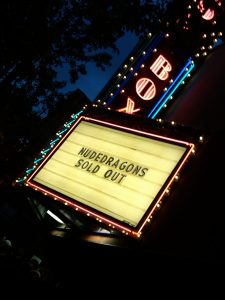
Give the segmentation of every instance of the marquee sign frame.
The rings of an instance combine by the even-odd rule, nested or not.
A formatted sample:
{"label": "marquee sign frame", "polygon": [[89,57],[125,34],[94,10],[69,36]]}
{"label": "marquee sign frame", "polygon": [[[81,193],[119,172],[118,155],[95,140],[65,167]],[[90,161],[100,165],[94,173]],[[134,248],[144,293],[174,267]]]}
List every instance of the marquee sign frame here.
{"label": "marquee sign frame", "polygon": [[[118,121],[107,120],[103,117],[89,116],[82,115],[78,119],[60,141],[51,150],[41,163],[35,168],[30,176],[26,179],[25,184],[30,187],[57,201],[62,203],[98,221],[106,224],[113,230],[117,230],[134,237],[140,237],[144,229],[167,196],[170,189],[188,160],[195,150],[195,144],[186,140],[172,137],[150,130],[134,128],[131,124],[128,128],[124,122]],[[136,189],[135,192],[124,194],[121,201],[127,201],[128,205],[122,209],[129,210],[129,199],[133,198],[134,206],[140,201],[147,201],[148,197],[151,193],[151,187],[149,192],[147,187],[152,185],[151,179],[148,179],[146,173],[153,174],[154,163],[155,159],[162,160],[162,156],[157,158],[158,154],[152,158],[154,151],[145,154],[146,162],[141,162],[139,153],[131,159],[130,156],[144,147],[152,148],[156,142],[157,152],[161,146],[164,148],[162,153],[173,151],[173,146],[179,150],[183,149],[174,163],[168,176],[163,179],[161,187],[155,194],[153,199],[146,204],[140,209],[145,209],[140,217],[135,219],[135,223],[131,224],[128,218],[124,220],[117,217],[116,213],[111,215],[105,210],[99,209],[99,206],[92,202],[92,197],[97,201],[101,194],[95,197],[96,181],[94,181],[100,173],[97,169],[93,170],[97,165],[103,169],[106,175],[102,180],[98,179],[103,185],[98,187],[104,189],[105,184],[107,190],[112,188],[111,200],[106,192],[102,198],[111,203],[117,196],[119,190],[124,193],[130,189]],[[78,138],[79,147],[72,150],[77,155],[76,159],[72,158],[68,171],[62,171],[67,176],[72,169],[77,179],[82,176],[85,180],[75,184],[77,190],[83,192],[84,181],[89,186],[90,192],[84,201],[81,201],[80,194],[76,197],[71,197],[70,192],[62,192],[62,188],[53,187],[51,182],[46,184],[42,181],[45,176],[45,167],[49,168],[52,163],[52,158],[59,159],[55,157],[61,151],[67,152],[69,150],[62,148],[74,134],[75,141],[77,130],[81,124],[90,125],[87,130],[82,133],[81,140]],[[100,144],[86,160],[80,141],[86,140],[86,134],[90,135],[92,125],[98,129],[98,135],[93,131],[96,140],[90,144],[90,137],[86,143],[87,150],[93,149],[93,145],[97,145],[103,138],[100,134],[101,131],[107,140],[103,143],[108,146],[102,149]],[[131,138],[132,149],[129,149],[126,157],[126,148],[123,149],[121,153],[112,155],[109,149],[114,147],[114,134],[125,143]],[[127,171],[122,169],[122,163],[118,162],[121,158],[121,154],[126,162]],[[104,154],[109,156],[113,162],[112,164],[103,161]],[[133,144],[138,144],[142,140],[145,142],[135,149]],[[55,169],[54,163],[52,173],[61,172],[60,169]],[[122,175],[116,178],[113,174],[119,171]],[[116,151],[124,145],[117,145]],[[42,178],[37,177],[42,173],[44,174]],[[60,177],[55,182],[61,182]],[[61,160],[65,162],[64,155]],[[86,178],[83,174],[89,174]],[[80,173],[76,173],[78,168]],[[132,211],[136,213],[132,206]],[[112,204],[112,210],[115,210]],[[135,187],[136,180],[138,182]],[[142,200],[142,192],[144,195]],[[140,192],[140,196],[136,197]]]}

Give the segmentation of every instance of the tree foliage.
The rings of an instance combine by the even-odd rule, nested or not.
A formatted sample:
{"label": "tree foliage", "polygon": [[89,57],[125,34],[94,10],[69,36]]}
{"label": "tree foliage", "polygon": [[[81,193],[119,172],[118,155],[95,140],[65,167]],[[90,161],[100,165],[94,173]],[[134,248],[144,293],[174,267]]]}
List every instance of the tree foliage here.
{"label": "tree foliage", "polygon": [[118,52],[115,43],[126,31],[131,31],[140,36],[144,35],[155,22],[167,1],[161,1],[161,7],[156,5],[155,1],[143,0],[131,0],[127,1],[107,0],[4,0],[0,2],[0,94],[1,98],[0,125],[0,144],[4,149],[2,156],[4,160],[9,147],[19,149],[18,142],[40,136],[43,113],[50,111],[59,103],[72,96],[63,94],[59,91],[66,83],[57,78],[57,69],[67,64],[69,68],[71,82],[75,82],[81,74],[86,74],[86,64],[93,61],[96,66],[103,69],[110,65],[112,51]]}
{"label": "tree foliage", "polygon": [[0,93],[8,98],[18,94],[22,95],[28,100],[26,104],[30,112],[33,105],[39,103],[44,97],[47,106],[51,105],[57,97],[59,88],[64,86],[65,82],[57,80],[57,67],[63,66],[65,63],[69,65],[72,83],[76,81],[80,75],[86,73],[86,63],[92,61],[99,67],[103,69],[110,64],[111,56],[108,50],[118,51],[115,45],[116,40],[129,30],[139,34],[147,30],[149,22],[156,13],[156,8],[152,1],[124,1],[86,0],[82,1],[68,0],[35,0],[31,1],[25,0],[7,0],[0,3],[0,39],[1,43],[0,54]]}

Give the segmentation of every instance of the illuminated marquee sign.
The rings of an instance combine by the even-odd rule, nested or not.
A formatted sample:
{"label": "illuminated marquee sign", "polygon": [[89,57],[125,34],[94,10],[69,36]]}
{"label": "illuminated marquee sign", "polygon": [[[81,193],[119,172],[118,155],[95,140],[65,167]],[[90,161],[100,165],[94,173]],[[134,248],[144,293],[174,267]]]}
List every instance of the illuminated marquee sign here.
{"label": "illuminated marquee sign", "polygon": [[128,234],[138,237],[167,193],[177,175],[181,170],[185,162],[194,150],[194,144],[188,142],[149,132],[128,128],[117,123],[110,123],[100,119],[81,116],[55,147],[46,157],[27,180],[26,184],[65,204],[113,227]]}
{"label": "illuminated marquee sign", "polygon": [[117,75],[122,77],[120,82],[117,86],[117,90],[111,93],[109,99],[107,100],[107,104],[111,109],[131,114],[154,118],[172,96],[174,92],[189,74],[194,67],[194,64],[191,58],[185,50],[179,51],[174,46],[168,34],[161,33],[156,36],[154,36],[149,44],[143,52],[141,56],[134,64],[133,60],[130,66],[126,65],[123,67],[129,70],[125,75],[119,74]]}

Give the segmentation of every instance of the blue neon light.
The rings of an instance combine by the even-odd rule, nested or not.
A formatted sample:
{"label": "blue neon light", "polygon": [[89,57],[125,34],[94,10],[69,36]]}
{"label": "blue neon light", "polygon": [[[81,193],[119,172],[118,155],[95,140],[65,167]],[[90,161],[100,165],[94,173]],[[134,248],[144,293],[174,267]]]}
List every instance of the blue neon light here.
{"label": "blue neon light", "polygon": [[51,149],[52,148],[48,148],[40,152],[43,154],[44,154],[48,153]]}
{"label": "blue neon light", "polygon": [[43,160],[43,157],[41,157],[37,159],[33,162],[36,164],[40,161]]}
{"label": "blue neon light", "polygon": [[27,170],[26,171],[27,174],[31,173],[35,168],[36,167],[33,167]]}
{"label": "blue neon light", "polygon": [[[59,141],[60,139],[60,137],[57,137],[56,139],[50,142],[50,147],[46,149],[41,151],[42,156],[34,160],[34,166],[26,170],[25,173],[28,174],[32,173],[35,169],[38,162],[42,161],[47,153],[51,150],[55,143]],[[72,120],[72,121],[63,126],[66,127],[64,130],[56,134],[56,135],[60,135],[68,130],[71,124],[75,122],[77,118],[83,111],[84,110],[82,110],[75,114],[76,115],[71,116]],[[26,176],[22,178],[19,178],[15,181],[18,183],[22,182],[26,180]]]}
{"label": "blue neon light", "polygon": [[51,142],[50,141],[50,145],[51,145],[55,144],[59,139],[60,141],[60,138],[57,138]]}
{"label": "blue neon light", "polygon": [[22,182],[27,178],[19,178],[21,179],[17,179],[16,182],[18,183]]}
{"label": "blue neon light", "polygon": [[67,123],[67,127],[70,127],[71,124],[74,123],[74,118],[73,120]]}
{"label": "blue neon light", "polygon": [[[159,112],[173,94],[177,89],[183,81],[185,79],[195,66],[190,57],[188,61],[185,65],[174,80],[167,90],[158,101],[154,107],[149,114],[148,117],[154,119]],[[187,72],[186,69],[186,67],[187,69],[190,65],[190,67]],[[183,75],[184,71],[186,73]]]}
{"label": "blue neon light", "polygon": [[60,136],[63,134],[63,133],[67,131],[67,128],[63,130],[58,133],[56,134]]}

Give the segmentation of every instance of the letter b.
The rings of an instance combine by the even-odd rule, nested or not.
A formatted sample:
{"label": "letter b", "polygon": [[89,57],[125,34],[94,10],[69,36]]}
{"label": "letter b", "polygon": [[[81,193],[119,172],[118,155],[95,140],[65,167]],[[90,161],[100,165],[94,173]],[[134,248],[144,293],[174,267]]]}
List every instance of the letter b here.
{"label": "letter b", "polygon": [[150,68],[150,69],[158,78],[162,80],[166,80],[169,76],[169,73],[172,69],[172,67],[168,60],[165,59],[164,56],[160,55],[159,56],[155,61]]}

